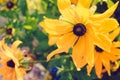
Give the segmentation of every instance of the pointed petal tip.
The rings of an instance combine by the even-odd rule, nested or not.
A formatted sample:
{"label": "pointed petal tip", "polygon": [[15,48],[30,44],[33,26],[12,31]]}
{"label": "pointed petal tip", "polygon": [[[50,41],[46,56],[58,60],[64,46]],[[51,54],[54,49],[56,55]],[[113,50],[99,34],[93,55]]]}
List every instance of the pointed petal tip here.
{"label": "pointed petal tip", "polygon": [[47,63],[51,58],[50,53],[47,57]]}

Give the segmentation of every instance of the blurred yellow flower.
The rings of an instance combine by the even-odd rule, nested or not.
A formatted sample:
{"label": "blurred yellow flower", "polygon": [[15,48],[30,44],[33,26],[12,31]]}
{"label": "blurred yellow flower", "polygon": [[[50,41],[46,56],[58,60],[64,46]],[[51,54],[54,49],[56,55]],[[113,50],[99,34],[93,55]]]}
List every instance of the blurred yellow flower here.
{"label": "blurred yellow flower", "polygon": [[5,38],[13,38],[11,37],[15,36],[15,29],[13,27],[9,26],[7,27],[6,27],[0,30],[0,35]]}
{"label": "blurred yellow flower", "polygon": [[16,6],[17,0],[1,0],[0,3],[0,10],[12,10],[16,8]]}
{"label": "blurred yellow flower", "polygon": [[39,0],[26,0],[27,4],[27,7],[29,11],[29,13],[31,13],[35,10],[39,11],[37,12],[40,13],[45,13],[45,12],[42,7],[42,3],[41,2],[43,1]]}
{"label": "blurred yellow flower", "polygon": [[5,44],[4,39],[0,41],[0,63],[2,66],[0,68],[0,74],[2,74],[4,79],[5,80],[23,80],[23,77],[25,74],[26,73],[24,68],[22,68],[20,64],[20,60],[23,59],[24,55],[23,57],[23,53],[18,47],[18,45],[22,42],[18,40],[16,41],[15,41],[9,48],[7,44]]}
{"label": "blurred yellow flower", "polygon": [[[105,69],[108,73],[109,77],[111,74],[110,70],[112,67],[112,70],[115,70],[119,68],[119,65],[117,64],[117,60],[120,59],[120,47],[119,49],[120,45],[120,44],[119,40],[118,42],[114,42],[113,40],[118,36],[120,29],[119,27],[118,29],[117,29],[110,34],[110,37],[112,41],[113,41],[112,45],[111,50],[110,52],[105,51],[97,46],[95,46],[94,55],[95,59],[95,63],[94,66],[93,66],[88,65],[87,67],[88,73],[89,76],[90,74],[90,73],[93,67],[95,67],[96,74],[98,77],[99,78],[103,77],[102,76],[102,69],[103,71]],[[116,65],[115,67],[113,64],[113,63]],[[103,68],[104,65],[104,69]]]}
{"label": "blurred yellow flower", "polygon": [[118,4],[118,2],[105,12],[101,14],[93,14],[89,8],[92,0],[78,0],[78,2],[76,6],[75,7],[71,6],[71,1],[69,0],[58,0],[58,8],[61,14],[61,16],[59,20],[58,19],[54,19],[44,18],[44,21],[39,24],[42,26],[43,26],[43,28],[49,35],[49,45],[51,45],[56,44],[58,48],[47,56],[47,60],[50,60],[52,56],[56,55],[56,54],[64,52],[68,52],[71,47],[72,49],[72,58],[74,63],[78,70],[80,69],[88,63],[90,65],[94,65],[94,45],[98,46],[99,47],[105,51],[110,52],[111,46],[112,46],[112,42],[106,33],[108,33],[117,28],[119,24],[118,23],[115,19],[111,18],[109,18],[114,12]]}

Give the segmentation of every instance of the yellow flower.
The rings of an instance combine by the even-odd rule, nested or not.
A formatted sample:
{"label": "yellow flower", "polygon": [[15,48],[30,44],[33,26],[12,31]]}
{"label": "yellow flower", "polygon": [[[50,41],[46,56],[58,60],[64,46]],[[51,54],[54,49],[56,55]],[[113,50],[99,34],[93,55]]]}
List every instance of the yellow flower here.
{"label": "yellow flower", "polygon": [[15,36],[15,29],[13,27],[9,26],[7,27],[6,27],[0,30],[1,36],[7,38],[13,38],[11,37]]}
{"label": "yellow flower", "polygon": [[43,1],[39,0],[26,0],[27,4],[27,7],[29,11],[29,13],[31,13],[35,10],[39,11],[37,12],[40,13],[45,13],[45,12],[42,7],[42,3],[41,2]]}
{"label": "yellow flower", "polygon": [[[119,28],[117,29],[111,33],[109,37],[110,37],[113,42],[112,44],[111,51],[109,52],[103,50],[97,46],[95,46],[94,54],[95,60],[95,64],[94,65],[96,73],[96,76],[97,74],[98,78],[101,78],[102,77],[102,73],[103,67],[103,65],[106,71],[107,71],[109,76],[111,75],[110,68],[111,70],[111,67],[112,65],[112,69],[116,70],[119,66],[117,64],[117,60],[120,59],[120,51],[119,46],[120,48],[120,42],[118,41],[119,42],[115,42],[113,41],[119,33],[120,29]],[[93,66],[88,65],[87,67],[88,73],[89,76],[91,71],[93,67]],[[117,65],[115,66],[114,67],[113,64],[114,63],[115,64]],[[111,64],[112,64],[111,66],[110,64]]]}
{"label": "yellow flower", "polygon": [[9,48],[7,45],[6,43],[5,45],[4,39],[0,41],[0,63],[2,66],[0,68],[0,74],[2,74],[4,79],[5,80],[23,80],[23,75],[25,75],[25,73],[26,73],[24,68],[20,67],[21,66],[19,62],[22,58],[23,60],[24,55],[23,57],[23,53],[18,47],[17,49],[18,45],[22,42],[18,40],[13,43]]}
{"label": "yellow flower", "polygon": [[0,10],[12,10],[16,8],[16,6],[17,0],[1,0],[0,3]]}
{"label": "yellow flower", "polygon": [[90,65],[94,65],[94,45],[98,46],[99,47],[108,52],[110,52],[110,47],[111,49],[112,42],[108,36],[107,33],[108,33],[118,27],[119,24],[118,23],[115,19],[111,18],[108,18],[112,15],[116,8],[118,4],[118,2],[105,12],[101,14],[93,14],[89,8],[92,0],[78,0],[78,2],[76,6],[71,6],[71,1],[69,0],[58,0],[58,8],[61,14],[61,16],[59,20],[57,19],[53,19],[45,18],[43,22],[40,23],[41,26],[43,26],[43,28],[49,35],[49,45],[51,45],[56,44],[58,48],[47,56],[47,60],[50,60],[52,56],[56,55],[56,54],[64,52],[68,52],[71,47],[72,49],[72,58],[77,68],[78,69],[82,68],[87,62]]}

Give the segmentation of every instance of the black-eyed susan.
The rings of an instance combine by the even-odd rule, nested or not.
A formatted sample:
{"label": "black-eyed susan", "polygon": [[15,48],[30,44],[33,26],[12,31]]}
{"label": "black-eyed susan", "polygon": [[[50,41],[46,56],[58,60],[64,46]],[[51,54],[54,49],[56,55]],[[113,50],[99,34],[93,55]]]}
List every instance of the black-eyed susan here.
{"label": "black-eyed susan", "polygon": [[110,52],[112,42],[106,33],[107,33],[118,27],[119,24],[118,23],[115,19],[111,18],[110,18],[116,8],[118,4],[118,2],[110,8],[105,12],[101,14],[93,14],[89,8],[92,0],[78,0],[78,2],[76,6],[71,6],[71,1],[69,0],[58,0],[58,8],[61,14],[60,19],[54,19],[44,18],[44,21],[39,24],[42,25],[44,30],[49,34],[49,45],[56,44],[58,48],[47,56],[47,60],[50,60],[52,56],[56,55],[56,54],[64,52],[68,52],[69,49],[72,48],[72,58],[78,70],[84,66],[87,62],[90,65],[94,65],[94,45],[98,46],[99,47],[105,51]]}
{"label": "black-eyed susan", "polygon": [[11,37],[15,36],[15,28],[14,28],[10,26],[7,27],[3,28],[0,30],[0,32],[1,36],[7,38],[13,38]]}
{"label": "black-eyed susan", "polygon": [[27,4],[27,7],[29,11],[29,13],[33,13],[36,9],[38,12],[39,13],[45,13],[44,9],[41,7],[43,7],[42,2],[42,0],[26,0]]}
{"label": "black-eyed susan", "polygon": [[96,74],[98,77],[99,78],[103,77],[102,76],[103,70],[107,71],[107,72],[110,77],[111,73],[110,70],[112,69],[113,70],[117,70],[119,67],[120,66],[116,63],[118,63],[117,60],[120,59],[120,47],[119,49],[120,45],[120,44],[119,40],[118,42],[114,42],[113,40],[114,40],[119,33],[120,29],[119,28],[117,29],[110,34],[109,36],[112,41],[113,41],[112,46],[111,49],[111,51],[109,52],[105,51],[99,47],[97,46],[95,46],[94,52],[95,62],[94,66],[90,66],[90,65],[87,66],[88,74],[89,76],[90,74],[90,73],[93,67],[95,67]]}
{"label": "black-eyed susan", "polygon": [[0,3],[0,10],[12,10],[16,8],[16,6],[17,0],[1,0]]}
{"label": "black-eyed susan", "polygon": [[25,68],[21,67],[20,60],[22,60],[24,58],[23,51],[21,51],[18,47],[18,45],[22,42],[18,40],[16,41],[15,41],[9,48],[7,44],[5,44],[4,39],[0,41],[0,63],[2,66],[0,68],[0,74],[2,74],[4,79],[5,80],[23,80],[23,76],[24,76],[26,72],[25,73]]}

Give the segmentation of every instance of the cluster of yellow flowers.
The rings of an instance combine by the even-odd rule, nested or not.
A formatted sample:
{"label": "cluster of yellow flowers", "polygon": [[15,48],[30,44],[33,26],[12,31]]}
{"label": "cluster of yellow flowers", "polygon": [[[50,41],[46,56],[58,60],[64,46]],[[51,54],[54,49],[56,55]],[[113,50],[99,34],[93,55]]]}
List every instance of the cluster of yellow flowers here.
{"label": "cluster of yellow flowers", "polygon": [[47,18],[45,17],[43,22],[40,22],[40,25],[43,27],[44,31],[48,33],[49,41],[49,45],[57,44],[57,49],[52,52],[47,56],[47,60],[49,60],[55,55],[64,52],[68,52],[71,47],[72,49],[72,54],[71,56],[74,63],[77,69],[78,70],[79,70],[85,66],[87,67],[88,75],[90,75],[90,73],[93,67],[95,67],[96,73],[96,74],[100,79],[102,76],[103,71],[107,71],[109,76],[112,73],[110,72],[111,68],[111,64],[117,65],[117,60],[120,59],[120,42],[118,41],[114,41],[114,40],[118,35],[120,30],[119,28],[119,24],[116,19],[115,19],[111,17],[117,7],[119,2],[118,2],[115,4],[110,8],[103,13],[99,14],[97,14],[91,10],[91,4],[92,0],[58,0],[57,2],[58,8],[61,14],[60,18],[58,19],[53,19]]}
{"label": "cluster of yellow flowers", "polygon": [[22,42],[18,40],[14,42],[11,46],[7,47],[9,46],[6,44],[4,39],[3,38],[0,42],[0,65],[1,63],[0,70],[0,74],[4,75],[3,76],[3,79],[6,80],[10,79],[11,80],[17,80],[15,79],[19,80],[23,80],[23,76],[24,76],[26,72],[25,73],[26,69],[27,68],[23,68],[20,63],[20,61],[24,58],[23,51],[21,51],[18,47],[18,45],[22,43]]}

